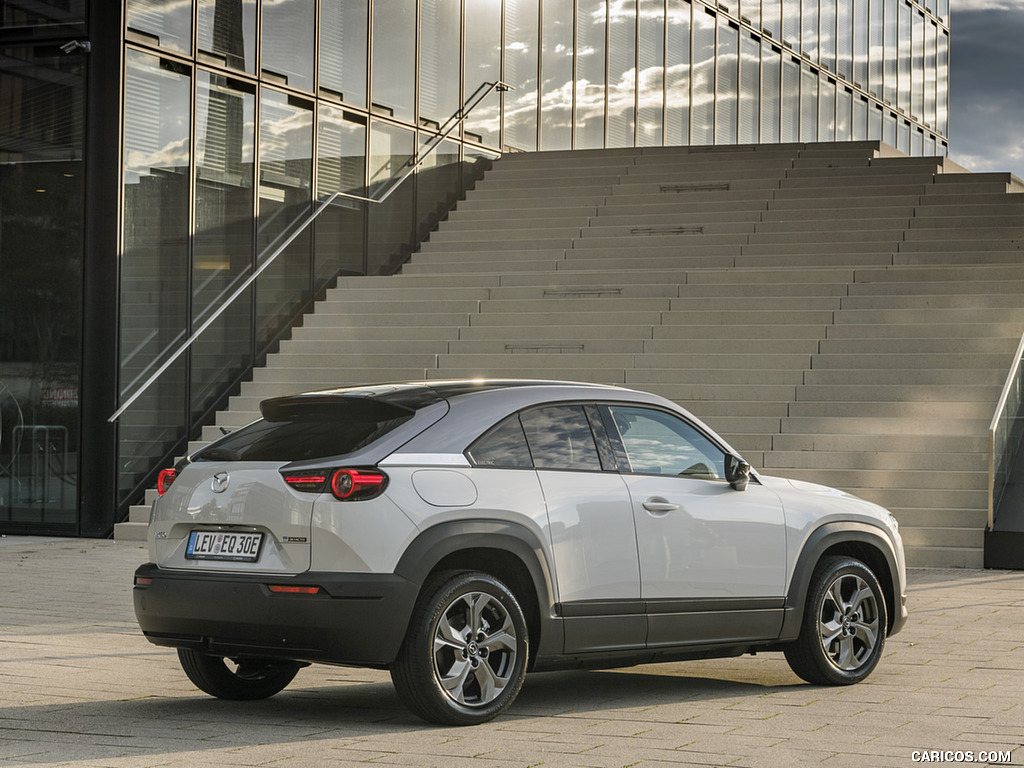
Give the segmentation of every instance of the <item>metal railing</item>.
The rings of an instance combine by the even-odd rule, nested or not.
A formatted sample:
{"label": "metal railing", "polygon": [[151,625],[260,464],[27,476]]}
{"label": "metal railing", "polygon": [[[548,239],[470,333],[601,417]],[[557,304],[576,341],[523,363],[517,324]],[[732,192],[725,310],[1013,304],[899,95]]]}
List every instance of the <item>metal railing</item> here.
{"label": "metal railing", "polygon": [[993,528],[1000,501],[1007,484],[1024,435],[1024,420],[1022,413],[1024,406],[1024,336],[1022,336],[1005,382],[994,414],[989,426],[988,529]]}
{"label": "metal railing", "polygon": [[[512,87],[500,81],[482,83],[438,130],[425,145],[399,168],[400,175],[390,180],[376,197],[364,197],[342,192],[335,192],[317,206],[307,218],[297,220],[298,225],[288,235],[288,227],[256,258],[257,267],[199,326],[122,404],[109,418],[107,422],[114,422],[130,408],[193,344],[258,278],[312,222],[338,198],[345,198],[373,204],[383,203],[397,189],[422,165],[484,99],[493,90],[500,92],[510,91]],[[144,375],[144,371],[136,377],[136,381]]]}

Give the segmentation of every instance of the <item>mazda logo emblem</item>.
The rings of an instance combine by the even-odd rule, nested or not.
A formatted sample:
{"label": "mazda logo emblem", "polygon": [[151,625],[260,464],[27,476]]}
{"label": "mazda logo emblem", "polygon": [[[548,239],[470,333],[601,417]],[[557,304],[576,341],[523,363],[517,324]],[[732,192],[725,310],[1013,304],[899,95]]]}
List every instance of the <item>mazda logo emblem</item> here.
{"label": "mazda logo emblem", "polygon": [[221,493],[227,489],[229,482],[229,473],[221,471],[215,474],[212,479],[211,486],[214,493]]}

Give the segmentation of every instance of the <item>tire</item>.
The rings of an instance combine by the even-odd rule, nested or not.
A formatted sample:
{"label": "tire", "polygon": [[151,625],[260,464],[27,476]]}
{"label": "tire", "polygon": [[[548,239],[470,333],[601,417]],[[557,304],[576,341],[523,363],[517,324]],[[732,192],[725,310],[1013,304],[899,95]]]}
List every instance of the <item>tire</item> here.
{"label": "tire", "polygon": [[215,697],[231,700],[254,700],[267,698],[283,690],[295,677],[301,665],[297,663],[256,659],[242,659],[229,665],[228,660],[222,657],[204,654],[190,649],[178,649],[179,662],[189,679],[201,690]]}
{"label": "tire", "polygon": [[427,582],[414,611],[407,635],[390,672],[398,695],[416,715],[430,722],[445,725],[473,725],[491,720],[506,710],[518,694],[525,677],[528,654],[528,631],[522,610],[514,594],[503,583],[488,575],[477,572],[444,572]]}
{"label": "tire", "polygon": [[827,557],[817,565],[810,586],[799,638],[785,649],[785,656],[793,671],[808,683],[823,685],[850,685],[864,680],[875,668],[883,652],[887,625],[886,603],[879,582],[871,570],[861,561],[846,557]]}

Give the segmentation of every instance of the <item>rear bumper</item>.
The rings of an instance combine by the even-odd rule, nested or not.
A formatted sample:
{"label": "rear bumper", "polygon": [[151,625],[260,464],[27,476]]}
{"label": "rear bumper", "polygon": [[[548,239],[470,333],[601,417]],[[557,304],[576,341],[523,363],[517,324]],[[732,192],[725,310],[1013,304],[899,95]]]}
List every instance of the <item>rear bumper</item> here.
{"label": "rear bumper", "polygon": [[[190,648],[223,656],[259,656],[376,667],[386,666],[395,659],[405,634],[418,591],[417,586],[395,574],[306,573],[286,578],[262,575],[195,573],[163,570],[151,563],[138,567],[133,594],[136,617],[145,636],[155,645]],[[314,595],[271,593],[268,585],[316,586],[321,589]]]}

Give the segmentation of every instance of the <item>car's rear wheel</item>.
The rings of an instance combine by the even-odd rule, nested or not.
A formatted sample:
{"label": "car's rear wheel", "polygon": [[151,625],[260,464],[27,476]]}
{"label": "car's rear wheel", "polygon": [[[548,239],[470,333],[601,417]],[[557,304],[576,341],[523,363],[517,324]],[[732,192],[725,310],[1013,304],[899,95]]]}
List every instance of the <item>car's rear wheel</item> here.
{"label": "car's rear wheel", "polygon": [[450,572],[440,574],[425,585],[422,597],[414,612],[406,638],[391,671],[392,680],[401,698],[414,713],[431,722],[449,725],[469,725],[485,722],[501,714],[515,700],[524,680],[528,654],[528,631],[523,613],[514,593],[499,580],[480,572]]}
{"label": "car's rear wheel", "polygon": [[233,660],[206,654],[190,649],[178,649],[179,662],[189,679],[201,690],[215,697],[232,700],[254,700],[270,697],[284,689],[295,677],[301,665],[293,662],[257,659],[244,659]]}
{"label": "car's rear wheel", "polygon": [[859,560],[845,557],[828,557],[819,563],[812,577],[799,638],[785,649],[786,658],[795,673],[808,682],[824,685],[846,685],[859,682],[867,677],[877,665],[884,647],[887,624],[886,604],[879,582],[871,570]]}

